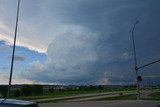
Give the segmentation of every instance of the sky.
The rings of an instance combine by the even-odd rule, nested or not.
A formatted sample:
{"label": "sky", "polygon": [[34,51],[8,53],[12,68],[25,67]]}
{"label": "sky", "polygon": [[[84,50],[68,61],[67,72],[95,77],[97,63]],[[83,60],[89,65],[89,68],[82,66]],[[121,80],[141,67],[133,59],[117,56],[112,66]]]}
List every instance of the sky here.
{"label": "sky", "polygon": [[[134,33],[136,48],[138,66],[140,66],[160,59],[160,13],[160,0],[83,0],[21,0],[16,47],[12,84],[65,84],[86,85],[90,84],[95,85],[132,85],[136,83],[135,78],[133,48],[132,43],[131,32],[136,21],[140,21],[136,26]],[[17,0],[0,0],[0,75],[0,84],[8,84],[11,60],[16,14],[17,4]],[[151,84],[154,85],[160,85],[160,63],[156,63],[152,65],[139,70],[139,75],[141,75],[143,80],[140,84],[145,85]]]}

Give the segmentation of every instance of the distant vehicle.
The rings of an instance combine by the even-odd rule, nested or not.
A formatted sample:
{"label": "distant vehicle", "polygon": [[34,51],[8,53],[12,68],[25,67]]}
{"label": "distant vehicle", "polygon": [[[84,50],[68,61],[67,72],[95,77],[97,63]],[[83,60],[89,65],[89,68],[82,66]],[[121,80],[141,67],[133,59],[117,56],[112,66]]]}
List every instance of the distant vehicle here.
{"label": "distant vehicle", "polygon": [[4,102],[4,98],[0,98],[0,107],[38,107],[38,104],[35,102],[28,101],[20,100],[10,99],[6,99]]}

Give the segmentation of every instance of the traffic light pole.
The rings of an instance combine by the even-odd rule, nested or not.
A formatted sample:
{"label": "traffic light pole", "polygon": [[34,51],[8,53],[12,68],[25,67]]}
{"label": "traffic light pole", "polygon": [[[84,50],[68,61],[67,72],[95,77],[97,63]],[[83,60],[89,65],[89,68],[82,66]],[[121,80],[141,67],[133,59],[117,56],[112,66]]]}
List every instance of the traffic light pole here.
{"label": "traffic light pole", "polygon": [[137,67],[137,69],[143,68],[150,65],[160,62],[160,60],[155,60],[157,61],[154,61],[150,63]]}
{"label": "traffic light pole", "polygon": [[137,100],[139,100],[141,98],[140,93],[140,86],[138,78],[139,74],[138,73],[138,69],[135,68],[136,73],[136,77],[137,87]]}
{"label": "traffic light pole", "polygon": [[139,73],[138,75],[137,62],[136,50],[135,46],[134,33],[135,28],[137,23],[138,23],[138,21],[136,22],[135,23],[132,30],[132,39],[133,47],[134,55],[135,67],[136,75],[137,89],[137,99],[140,99],[140,86],[138,78]]}
{"label": "traffic light pole", "polygon": [[[135,47],[135,40],[134,40],[134,30],[135,30],[136,25],[138,23],[138,21],[137,22],[135,22],[134,26],[133,26],[133,29],[132,29],[132,42],[133,42],[133,51],[134,51],[134,62],[135,62],[136,82],[138,83],[136,85],[137,85],[137,98],[139,100],[142,97],[140,96],[140,84],[139,84],[139,81],[142,81],[142,79],[141,76],[139,76],[138,70],[141,68],[147,67],[148,66],[156,63],[155,63],[160,62],[160,60],[157,60],[147,64],[138,67],[137,65],[136,47]],[[140,77],[140,78],[139,78]]]}

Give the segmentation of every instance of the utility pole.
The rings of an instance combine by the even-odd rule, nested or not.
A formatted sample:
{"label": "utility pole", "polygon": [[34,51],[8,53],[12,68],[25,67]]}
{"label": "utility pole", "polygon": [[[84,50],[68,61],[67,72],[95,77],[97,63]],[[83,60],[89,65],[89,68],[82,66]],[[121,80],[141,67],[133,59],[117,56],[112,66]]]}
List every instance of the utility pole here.
{"label": "utility pole", "polygon": [[12,77],[13,67],[14,61],[15,49],[17,34],[18,22],[19,14],[20,0],[18,0],[17,12],[16,19],[15,33],[14,37],[14,41],[12,55],[11,65],[10,72],[10,76],[9,81],[8,90],[6,98],[8,98],[10,94],[11,85]]}
{"label": "utility pole", "polygon": [[133,27],[132,32],[132,41],[133,45],[134,57],[135,67],[136,75],[137,89],[137,99],[140,99],[140,86],[138,78],[139,73],[138,75],[137,62],[136,49],[135,44],[134,35],[134,31],[136,26],[139,21],[136,21]]}
{"label": "utility pole", "polygon": [[143,81],[142,80],[141,76],[139,76],[138,70],[145,67],[149,66],[156,63],[160,62],[160,60],[157,60],[143,65],[139,66],[138,67],[137,62],[136,49],[134,35],[134,31],[136,26],[139,21],[136,21],[133,27],[132,32],[132,38],[133,46],[134,56],[135,68],[134,68],[136,73],[136,77],[137,87],[137,99],[139,100],[141,98],[140,93],[140,86],[139,81]]}

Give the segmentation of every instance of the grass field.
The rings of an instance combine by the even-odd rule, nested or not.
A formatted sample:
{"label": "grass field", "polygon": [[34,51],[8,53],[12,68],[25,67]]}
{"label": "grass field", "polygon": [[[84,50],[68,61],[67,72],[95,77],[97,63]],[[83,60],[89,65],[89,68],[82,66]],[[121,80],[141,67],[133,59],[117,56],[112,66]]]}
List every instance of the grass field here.
{"label": "grass field", "polygon": [[59,97],[66,96],[76,95],[85,94],[94,93],[109,92],[124,91],[135,90],[135,88],[112,88],[114,89],[108,88],[110,89],[95,90],[58,90],[51,93],[47,91],[49,90],[44,90],[43,94],[39,95],[33,95],[35,94],[28,96],[22,96],[18,98],[15,99],[30,100],[38,99],[49,98]]}
{"label": "grass field", "polygon": [[[51,98],[62,97],[75,95],[86,94],[94,93],[109,92],[125,91],[137,90],[135,89],[137,88],[127,88],[121,87],[123,88],[119,87],[121,88],[111,88],[113,89],[109,88],[104,89],[88,90],[55,90],[52,92],[47,91],[49,90],[43,90],[43,94],[37,95],[33,94],[28,96],[12,97],[12,98],[25,100],[33,100],[40,99]],[[136,95],[122,95],[124,96],[112,97],[104,99],[100,99],[103,100],[132,100],[136,99]],[[155,94],[151,94],[150,97],[154,97],[152,98],[159,100],[160,98],[160,93],[153,93]]]}
{"label": "grass field", "polygon": [[98,99],[98,101],[102,101],[115,100],[136,100],[137,98],[135,94],[130,94],[132,95],[124,95],[113,97],[106,98],[100,99]]}
{"label": "grass field", "polygon": [[47,92],[42,95],[34,95],[30,96],[20,97],[17,99],[30,100],[38,99],[49,98],[62,97],[67,96],[78,95],[82,94],[95,93],[100,93],[103,91],[94,90],[90,90],[92,91],[55,91],[52,93],[47,93]]}
{"label": "grass field", "polygon": [[160,100],[160,92],[156,92],[149,95],[149,96],[156,100]]}

